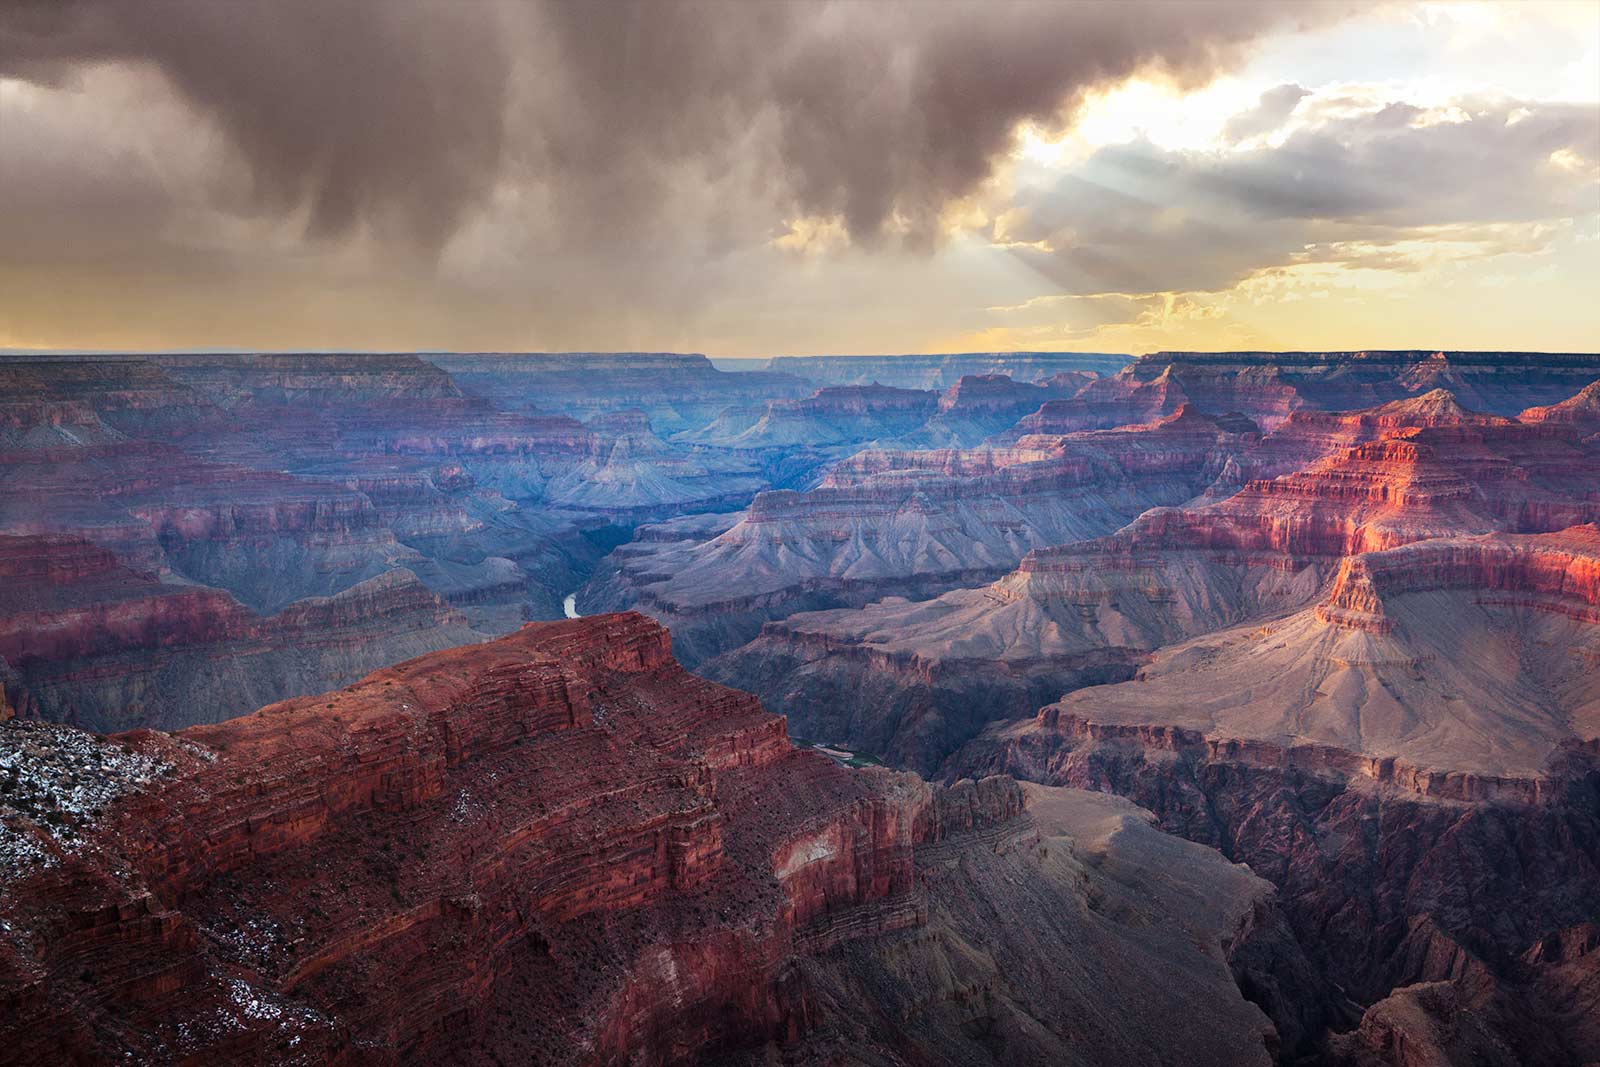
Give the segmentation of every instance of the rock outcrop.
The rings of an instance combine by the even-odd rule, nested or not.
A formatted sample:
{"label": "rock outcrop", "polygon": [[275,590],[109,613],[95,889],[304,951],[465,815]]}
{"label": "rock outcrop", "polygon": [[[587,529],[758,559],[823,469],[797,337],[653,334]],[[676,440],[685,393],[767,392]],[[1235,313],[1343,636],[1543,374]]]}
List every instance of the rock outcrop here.
{"label": "rock outcrop", "polygon": [[902,436],[894,443],[900,448],[971,448],[1006,430],[1050,401],[1074,396],[1098,376],[1086,371],[1064,371],[1038,381],[1019,381],[1002,374],[965,375],[940,396],[937,414],[916,431]]}
{"label": "rock outcrop", "polygon": [[1531,407],[1520,414],[1519,421],[1532,423],[1551,423],[1571,426],[1583,433],[1600,432],[1600,378],[1568,399],[1553,405]]}
{"label": "rock outcrop", "polygon": [[631,614],[533,625],[495,642],[430,655],[372,674],[354,687],[172,735],[141,731],[105,739],[38,723],[0,725],[0,879],[0,1062],[524,1062],[568,1064],[743,1062],[1116,1062],[1267,1065],[1278,1036],[1270,1019],[1239,995],[1228,961],[1261,960],[1280,950],[1275,898],[1263,882],[1205,849],[1160,835],[1131,804],[992,778],[943,788],[881,770],[851,771],[787,743],[783,722],[746,695],[691,677],[672,661],[666,631]]}
{"label": "rock outcrop", "polygon": [[1479,352],[1407,350],[1368,350],[1340,352],[1160,352],[1141,357],[1128,369],[1131,379],[1147,382],[1169,372],[1218,382],[1232,394],[1228,379],[1267,371],[1301,395],[1306,406],[1330,410],[1357,410],[1445,388],[1468,409],[1509,417],[1531,406],[1556,403],[1569,397],[1600,375],[1600,353]]}

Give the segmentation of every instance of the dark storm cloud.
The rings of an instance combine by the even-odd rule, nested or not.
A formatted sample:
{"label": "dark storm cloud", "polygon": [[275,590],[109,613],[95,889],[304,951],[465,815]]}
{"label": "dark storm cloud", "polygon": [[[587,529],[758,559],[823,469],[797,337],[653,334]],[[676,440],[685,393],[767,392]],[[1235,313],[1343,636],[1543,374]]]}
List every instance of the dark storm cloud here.
{"label": "dark storm cloud", "polygon": [[248,202],[269,212],[308,208],[312,235],[343,234],[364,219],[427,248],[436,248],[495,180],[503,148],[503,106],[511,62],[492,9],[473,3],[351,3],[334,0],[99,2],[24,2],[0,15],[0,72],[49,84],[70,80],[84,65],[117,64],[153,68],[189,104],[216,123],[248,162]]}
{"label": "dark storm cloud", "polygon": [[1085,91],[1152,66],[1188,83],[1203,81],[1256,35],[1289,19],[1330,19],[1338,9],[1255,4],[657,3],[456,3],[397,0],[120,0],[13,4],[0,14],[0,72],[45,84],[66,84],[91,64],[114,64],[155,71],[194,111],[210,119],[246,165],[246,183],[209,192],[239,210],[283,216],[305,209],[311,236],[341,236],[363,224],[433,253],[506,181],[541,190],[541,209],[573,240],[626,243],[637,230],[672,224],[659,213],[685,181],[740,173],[739,202],[720,205],[735,240],[790,213],[840,215],[857,241],[871,242],[888,231],[926,242],[942,205],[978,187],[1022,119],[1053,125]]}
{"label": "dark storm cloud", "polygon": [[1218,291],[1261,269],[1311,261],[1381,269],[1415,269],[1412,257],[1389,246],[1414,238],[1486,243],[1506,252],[1533,250],[1504,228],[1592,214],[1600,202],[1594,167],[1600,158],[1600,108],[1590,104],[1465,104],[1447,120],[1407,104],[1393,104],[1368,114],[1331,120],[1293,132],[1282,145],[1224,154],[1165,150],[1144,141],[1106,147],[1058,180],[1022,190],[995,234],[1066,293]]}

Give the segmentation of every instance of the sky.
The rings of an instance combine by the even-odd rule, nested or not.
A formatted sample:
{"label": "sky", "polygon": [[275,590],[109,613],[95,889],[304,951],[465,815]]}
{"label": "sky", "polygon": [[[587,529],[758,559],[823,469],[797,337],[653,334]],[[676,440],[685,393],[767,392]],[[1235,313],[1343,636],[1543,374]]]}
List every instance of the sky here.
{"label": "sky", "polygon": [[719,356],[1034,349],[1140,352],[1168,349],[1600,349],[1600,0],[1447,3],[1061,2],[541,2],[513,0],[14,0],[0,9],[0,348],[418,350],[682,350]]}

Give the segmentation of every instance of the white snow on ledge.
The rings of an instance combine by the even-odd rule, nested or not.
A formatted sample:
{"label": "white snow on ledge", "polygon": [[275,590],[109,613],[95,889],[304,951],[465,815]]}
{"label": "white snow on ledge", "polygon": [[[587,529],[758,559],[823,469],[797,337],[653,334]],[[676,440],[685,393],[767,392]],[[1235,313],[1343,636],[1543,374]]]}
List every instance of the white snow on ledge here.
{"label": "white snow on ledge", "polygon": [[129,750],[102,737],[66,725],[14,719],[0,726],[0,882],[7,881],[34,867],[54,864],[56,849],[71,851],[83,845],[83,831],[92,826],[118,797],[138,789],[171,769],[169,764],[157,758]]}

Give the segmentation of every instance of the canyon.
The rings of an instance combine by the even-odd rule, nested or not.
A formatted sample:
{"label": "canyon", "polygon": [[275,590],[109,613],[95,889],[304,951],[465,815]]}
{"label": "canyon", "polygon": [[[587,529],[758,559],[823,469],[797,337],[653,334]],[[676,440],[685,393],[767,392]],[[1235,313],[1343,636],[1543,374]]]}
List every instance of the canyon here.
{"label": "canyon", "polygon": [[1275,1063],[1343,1067],[1600,1062],[1600,371],[1600,355],[1371,351],[816,357],[727,362],[671,353],[0,356],[0,741],[0,1061],[685,1064]]}
{"label": "canyon", "polygon": [[789,717],[793,731],[946,781],[987,774],[1119,793],[1154,811],[1163,829],[1218,848],[1279,887],[1297,943],[1343,995],[1318,998],[1302,1021],[1300,1055],[1324,1063],[1588,1063],[1596,1056],[1595,878],[1600,865],[1600,479],[1591,384],[1555,405],[1534,405],[1511,416],[1474,412],[1444,388],[1346,413],[1297,408],[1238,454],[1215,484],[1184,505],[1151,508],[1113,535],[1033,549],[1000,580],[927,598],[885,597],[862,606],[791,614],[701,668],[708,676],[751,690]]}

